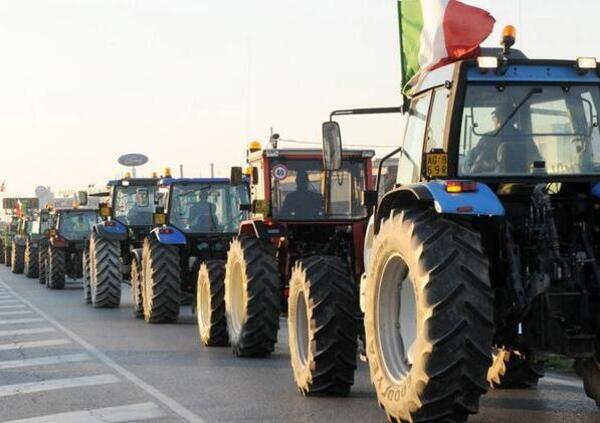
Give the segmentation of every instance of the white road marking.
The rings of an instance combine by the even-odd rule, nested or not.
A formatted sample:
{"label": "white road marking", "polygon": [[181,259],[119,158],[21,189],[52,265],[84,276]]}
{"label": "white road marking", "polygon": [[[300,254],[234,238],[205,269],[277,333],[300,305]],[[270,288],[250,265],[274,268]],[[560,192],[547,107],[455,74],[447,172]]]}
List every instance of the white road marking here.
{"label": "white road marking", "polygon": [[56,329],[51,327],[45,327],[41,328],[22,329],[16,330],[8,330],[0,331],[0,337],[5,336],[16,336],[20,335],[39,334],[45,333],[56,332]]}
{"label": "white road marking", "polygon": [[16,304],[12,305],[0,305],[0,309],[11,309],[20,308],[24,308],[27,306],[20,304]]}
{"label": "white road marking", "polygon": [[29,310],[19,310],[15,311],[0,311],[0,316],[19,315],[21,315],[32,314],[33,312]]}
{"label": "white road marking", "polygon": [[51,356],[20,360],[0,361],[0,370],[5,369],[10,369],[46,365],[54,365],[66,363],[82,362],[92,360],[92,357],[86,353],[78,353],[76,354],[70,354]]}
{"label": "white road marking", "polygon": [[92,355],[100,361],[159,401],[177,415],[186,421],[192,423],[206,423],[203,419],[195,414],[190,410],[141,379],[133,373],[118,364],[112,360],[102,352],[86,341],[74,332],[70,330],[58,322],[32,303],[14,291],[4,281],[0,280],[0,284],[16,298],[28,306],[51,324],[64,333],[87,350]]}
{"label": "white road marking", "polygon": [[0,397],[4,397],[25,394],[70,388],[109,384],[121,382],[119,378],[112,374],[105,374],[93,376],[59,379],[54,379],[37,382],[26,383],[0,386]]}
{"label": "white road marking", "polygon": [[0,325],[18,324],[27,323],[34,323],[43,322],[44,320],[40,318],[27,318],[25,319],[20,319],[4,320],[0,320]]}
{"label": "white road marking", "polygon": [[584,382],[573,379],[572,380],[566,379],[547,376],[544,376],[542,380],[543,381],[551,384],[560,385],[577,388],[583,388],[583,383]]}
{"label": "white road marking", "polygon": [[8,295],[0,295],[0,300],[11,299],[15,297]]}
{"label": "white road marking", "polygon": [[166,415],[162,409],[152,402],[144,403],[82,411],[77,411],[31,418],[10,421],[4,423],[53,423],[57,422],[66,423],[112,423],[129,422],[164,417]]}
{"label": "white road marking", "polygon": [[67,339],[55,339],[53,340],[30,341],[28,342],[20,342],[5,344],[0,344],[0,351],[3,351],[17,349],[23,349],[44,347],[51,346],[63,345],[72,343]]}
{"label": "white road marking", "polygon": [[8,304],[12,304],[19,303],[19,301],[15,299],[11,300],[0,300],[0,305]]}

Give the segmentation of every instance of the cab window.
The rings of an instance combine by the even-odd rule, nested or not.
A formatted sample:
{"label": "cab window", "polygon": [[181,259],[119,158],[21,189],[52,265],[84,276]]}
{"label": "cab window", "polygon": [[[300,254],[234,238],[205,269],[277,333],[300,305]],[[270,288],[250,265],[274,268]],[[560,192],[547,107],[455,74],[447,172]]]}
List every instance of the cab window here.
{"label": "cab window", "polygon": [[435,150],[444,150],[444,132],[447,113],[447,108],[450,92],[444,87],[435,90],[433,96],[430,113],[429,114],[429,122],[426,135],[425,146],[424,152],[429,153]]}
{"label": "cab window", "polygon": [[398,184],[409,184],[419,179],[425,131],[431,95],[431,91],[427,93],[414,99],[411,103],[407,121],[403,146],[403,151],[401,154],[398,169]]}

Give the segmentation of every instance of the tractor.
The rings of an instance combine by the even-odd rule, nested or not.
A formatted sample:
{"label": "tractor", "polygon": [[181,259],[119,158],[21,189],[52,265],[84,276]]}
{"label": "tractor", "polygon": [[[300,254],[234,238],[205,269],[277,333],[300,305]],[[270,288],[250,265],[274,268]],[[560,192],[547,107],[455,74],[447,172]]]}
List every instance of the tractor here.
{"label": "tractor", "polygon": [[242,181],[232,185],[228,178],[172,178],[169,173],[159,183],[156,212],[153,219],[156,226],[144,240],[142,257],[141,278],[141,294],[143,306],[143,317],[147,323],[170,323],[177,321],[183,296],[195,297],[199,272],[206,272],[212,276],[221,278],[228,247],[248,209],[248,184]]}
{"label": "tractor", "polygon": [[40,282],[44,281],[47,287],[51,289],[61,289],[65,288],[66,277],[77,280],[83,276],[83,252],[93,227],[99,220],[98,214],[96,210],[73,207],[71,208],[61,208],[53,209],[50,213],[52,225],[48,232],[47,251],[43,258],[43,263],[40,263]]}
{"label": "tractor", "polygon": [[27,278],[39,278],[39,246],[42,239],[50,227],[50,220],[48,210],[43,210],[27,211],[19,220],[17,231],[13,239],[11,264],[13,273],[24,273]]}
{"label": "tractor", "polygon": [[[293,373],[300,390],[306,393],[330,393],[347,394],[352,384],[356,361],[359,324],[357,286],[363,267],[362,251],[368,211],[361,203],[362,192],[372,189],[371,179],[373,150],[345,150],[340,157],[342,164],[339,169],[329,172],[323,168],[323,151],[315,149],[262,149],[259,142],[250,143],[247,173],[251,180],[252,218],[241,223],[236,240],[231,243],[225,268],[224,289],[225,314],[228,338],[235,355],[245,357],[265,357],[271,354],[277,341],[280,313],[287,311]],[[307,314],[318,323],[311,326],[306,325]],[[214,311],[204,321],[218,321]],[[218,292],[214,281],[210,281],[211,292]],[[309,347],[305,341],[309,337],[315,341]]]}
{"label": "tractor", "polygon": [[[544,361],[555,355],[573,359],[588,396],[600,404],[600,98],[600,68],[593,57],[570,60],[531,60],[513,48],[514,34],[509,27],[503,34],[503,48],[484,52],[477,58],[446,65],[423,75],[401,109],[407,120],[402,145],[392,154],[399,154],[397,184],[378,201],[375,193],[365,193],[366,205],[375,209],[365,237],[365,271],[360,284],[360,302],[364,317],[366,353],[378,400],[390,421],[465,421],[478,410],[480,396],[490,387],[533,387],[543,375]],[[327,169],[338,169],[342,142],[339,124],[331,120],[323,125]],[[347,114],[362,114],[360,109]]]}
{"label": "tractor", "polygon": [[106,193],[91,194],[96,197],[108,195],[109,201],[100,205],[99,210],[102,220],[94,226],[84,257],[84,301],[96,308],[111,308],[120,306],[121,296],[121,283],[125,280],[130,280],[134,315],[142,318],[142,306],[139,288],[142,248],[144,239],[152,228],[157,178],[132,178],[127,174],[124,179],[108,181],[110,191]]}
{"label": "tractor", "polygon": [[52,217],[50,208],[44,208],[35,213],[34,217],[31,221],[26,242],[24,270],[25,275],[30,278],[38,278],[41,285],[46,283],[45,275],[46,269],[45,267],[48,250],[49,232],[52,226]]}
{"label": "tractor", "polygon": [[2,233],[2,245],[3,249],[2,253],[2,260],[7,267],[11,267],[12,251],[12,242],[15,235],[18,229],[19,221],[19,217],[15,215],[10,215],[9,220],[5,226]]}
{"label": "tractor", "polygon": [[16,228],[12,238],[10,250],[11,252],[10,264],[12,273],[17,274],[22,274],[24,271],[25,253],[27,242],[27,231],[31,224],[31,216],[27,214],[20,214],[16,220]]}

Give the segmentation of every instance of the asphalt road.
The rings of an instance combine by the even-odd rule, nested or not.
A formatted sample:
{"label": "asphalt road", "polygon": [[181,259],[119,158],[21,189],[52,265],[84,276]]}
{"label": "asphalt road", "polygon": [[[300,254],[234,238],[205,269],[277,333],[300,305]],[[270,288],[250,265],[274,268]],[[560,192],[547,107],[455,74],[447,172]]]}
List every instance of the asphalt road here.
{"label": "asphalt road", "polygon": [[[367,366],[361,363],[350,398],[304,398],[297,393],[292,379],[284,320],[276,352],[270,359],[237,359],[225,348],[208,349],[200,347],[194,318],[189,307],[185,307],[179,323],[174,325],[149,325],[132,317],[128,286],[124,285],[122,307],[114,310],[97,310],[83,304],[80,282],[70,282],[64,291],[52,291],[21,275],[14,275],[3,265],[0,269],[0,421],[40,422],[122,422],[126,421],[257,422],[385,422],[384,414],[377,406],[375,395],[369,383]],[[568,375],[548,374],[537,390],[493,391],[483,397],[481,411],[469,421],[491,423],[544,422],[600,422],[600,412],[584,393],[580,381]]]}

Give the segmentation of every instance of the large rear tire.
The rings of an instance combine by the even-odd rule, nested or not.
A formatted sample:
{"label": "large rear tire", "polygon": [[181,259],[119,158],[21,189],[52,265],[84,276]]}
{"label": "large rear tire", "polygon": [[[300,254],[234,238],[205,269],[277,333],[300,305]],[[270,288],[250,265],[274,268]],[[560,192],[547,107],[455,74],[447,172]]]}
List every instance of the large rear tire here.
{"label": "large rear tire", "polygon": [[181,280],[179,254],[176,246],[161,244],[153,235],[144,240],[143,255],[143,281],[142,279],[144,319],[147,323],[174,323],[178,319],[181,301]]}
{"label": "large rear tire", "polygon": [[11,269],[12,273],[17,274],[22,274],[24,271],[24,264],[25,246],[18,244],[13,241],[11,252]]}
{"label": "large rear tire", "polygon": [[596,405],[600,408],[600,361],[597,356],[600,356],[600,352],[597,348],[596,353],[596,357],[583,359],[575,359],[574,368],[577,374],[582,378],[584,385],[584,389],[587,396],[595,401]]}
{"label": "large rear tire", "polygon": [[227,326],[229,338],[234,354],[241,357],[265,357],[270,355],[274,350],[279,328],[280,304],[280,280],[278,264],[273,247],[265,242],[251,238],[238,238],[231,242],[226,265],[225,280],[225,295]]}
{"label": "large rear tire", "polygon": [[540,378],[544,377],[544,362],[536,361],[531,357],[523,355],[516,351],[512,351],[504,348],[497,348],[493,354],[493,363],[488,370],[487,379],[490,387],[498,389],[528,389],[536,387]]}
{"label": "large rear tire", "polygon": [[121,287],[122,277],[120,265],[120,245],[119,241],[106,239],[101,237],[95,232],[93,232],[90,241],[90,260],[91,264],[90,268],[91,274],[90,280],[91,294],[91,300],[94,308],[114,308],[119,307],[121,296]]}
{"label": "large rear tire", "polygon": [[297,261],[290,279],[290,290],[288,314],[288,325],[291,362],[297,387],[303,395],[348,395],[353,384],[356,365],[359,309],[355,285],[346,262],[339,257],[317,256]]}
{"label": "large rear tire", "polygon": [[66,265],[66,252],[64,248],[56,248],[51,245],[48,249],[48,256],[47,261],[48,265],[47,272],[47,287],[51,289],[62,289],[65,287]]}
{"label": "large rear tire", "polygon": [[39,277],[39,283],[43,285],[47,284],[47,273],[48,251],[48,243],[45,241],[40,241],[38,249]]}
{"label": "large rear tire", "polygon": [[465,422],[470,414],[478,412],[479,397],[487,391],[486,375],[492,361],[493,311],[493,296],[490,284],[488,260],[483,253],[480,235],[467,227],[446,219],[427,209],[412,209],[393,212],[391,217],[384,221],[375,239],[364,289],[366,351],[370,367],[371,378],[380,404],[391,421],[442,421]]}
{"label": "large rear tire", "polygon": [[197,289],[196,310],[199,334],[202,344],[206,346],[229,346],[229,339],[227,329],[227,322],[225,312],[225,287],[224,282],[225,262],[221,260],[212,260],[202,264],[198,276]]}
{"label": "large rear tire", "polygon": [[82,258],[83,266],[83,287],[84,301],[87,305],[92,303],[91,290],[91,273],[90,258],[90,254],[89,243],[84,249]]}
{"label": "large rear tire", "polygon": [[26,245],[25,252],[24,273],[26,277],[31,278],[38,278],[39,276],[38,248],[32,245],[32,243],[28,240]]}
{"label": "large rear tire", "polygon": [[5,262],[5,245],[3,241],[3,240],[0,239],[0,264],[4,264]]}
{"label": "large rear tire", "polygon": [[130,278],[131,280],[131,295],[133,310],[133,314],[135,318],[140,318],[140,319],[144,317],[143,301],[142,288],[142,278],[143,272],[142,263],[134,256],[132,257]]}

